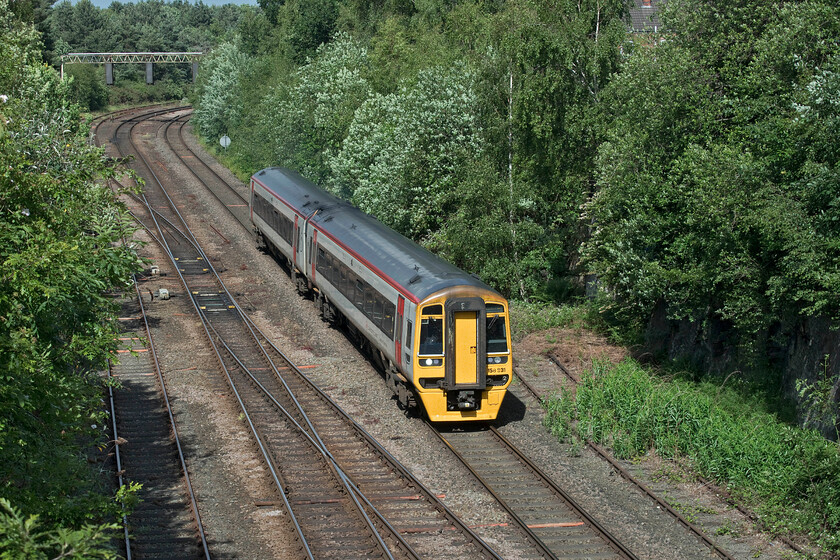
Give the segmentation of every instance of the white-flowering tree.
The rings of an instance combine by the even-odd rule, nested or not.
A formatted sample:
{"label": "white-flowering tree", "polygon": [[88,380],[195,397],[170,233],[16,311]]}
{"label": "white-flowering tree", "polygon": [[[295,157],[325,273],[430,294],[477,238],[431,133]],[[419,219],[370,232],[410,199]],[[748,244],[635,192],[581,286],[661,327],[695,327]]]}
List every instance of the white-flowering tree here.
{"label": "white-flowering tree", "polygon": [[377,216],[381,221],[418,240],[437,229],[446,217],[443,207],[457,189],[456,172],[483,154],[483,144],[476,106],[478,100],[474,89],[475,75],[465,64],[457,64],[450,67],[435,67],[419,72],[415,84],[403,86],[397,94],[373,96],[357,110],[341,150],[330,162],[333,173],[333,187],[365,211]]}
{"label": "white-flowering tree", "polygon": [[202,62],[199,75],[203,77],[198,87],[198,98],[193,117],[201,135],[208,139],[214,139],[229,132],[240,122],[243,109],[240,79],[248,62],[248,57],[241,53],[235,43],[227,42],[218,46]]}
{"label": "white-flowering tree", "polygon": [[278,86],[265,100],[263,106],[263,128],[273,143],[273,150],[278,164],[298,170],[309,179],[322,184],[328,183],[330,174],[328,162],[340,149],[358,107],[371,96],[371,88],[367,78],[367,51],[357,40],[341,32],[333,41],[320,46],[315,57],[311,59],[294,74],[290,83]]}

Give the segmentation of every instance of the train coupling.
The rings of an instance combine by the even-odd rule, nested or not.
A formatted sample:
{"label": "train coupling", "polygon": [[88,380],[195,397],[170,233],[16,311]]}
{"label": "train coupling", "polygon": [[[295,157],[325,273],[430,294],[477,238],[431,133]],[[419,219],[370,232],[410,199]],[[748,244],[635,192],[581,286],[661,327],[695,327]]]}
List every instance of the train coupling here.
{"label": "train coupling", "polygon": [[450,391],[447,396],[447,409],[451,411],[456,410],[477,410],[479,401],[475,390]]}

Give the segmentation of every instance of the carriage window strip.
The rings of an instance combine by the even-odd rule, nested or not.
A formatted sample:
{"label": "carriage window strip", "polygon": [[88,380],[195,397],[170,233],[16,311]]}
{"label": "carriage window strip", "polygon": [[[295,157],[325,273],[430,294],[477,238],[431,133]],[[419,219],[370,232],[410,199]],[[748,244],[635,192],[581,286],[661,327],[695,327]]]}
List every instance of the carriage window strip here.
{"label": "carriage window strip", "polygon": [[378,328],[392,340],[394,337],[394,318],[397,306],[374,288],[328,251],[319,246],[316,262],[316,269],[326,281],[330,283],[369,319]]}
{"label": "carriage window strip", "polygon": [[266,199],[260,196],[255,193],[255,199],[254,210],[258,216],[285,241],[291,246],[292,244],[292,235],[293,225],[291,220],[286,216],[280,212]]}

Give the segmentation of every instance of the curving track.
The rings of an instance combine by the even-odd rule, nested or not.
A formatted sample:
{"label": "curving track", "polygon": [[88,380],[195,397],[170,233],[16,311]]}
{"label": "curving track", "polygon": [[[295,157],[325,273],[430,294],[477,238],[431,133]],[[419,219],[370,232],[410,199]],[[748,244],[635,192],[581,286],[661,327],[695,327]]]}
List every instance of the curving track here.
{"label": "curving track", "polygon": [[[126,119],[113,133],[123,155],[132,155],[145,164],[137,170],[146,180],[145,198],[146,210],[138,219],[168,251],[205,327],[220,364],[265,457],[286,508],[295,519],[301,546],[309,557],[326,558],[413,558],[423,556],[441,558],[497,558],[496,554],[453,516],[442,504],[311,384],[256,330],[227,291],[164,188],[131,139],[136,119]],[[166,136],[171,139],[169,119]]]}
{"label": "curving track", "polygon": [[[126,558],[211,558],[186,465],[184,455],[151,334],[137,279],[135,277],[133,292],[122,297],[121,316],[120,360],[109,364],[109,376],[117,379],[120,385],[118,390],[109,387],[115,465],[121,487],[128,481],[143,485],[138,494],[140,502],[124,526],[123,552]],[[104,119],[96,124],[96,131],[104,123]]]}

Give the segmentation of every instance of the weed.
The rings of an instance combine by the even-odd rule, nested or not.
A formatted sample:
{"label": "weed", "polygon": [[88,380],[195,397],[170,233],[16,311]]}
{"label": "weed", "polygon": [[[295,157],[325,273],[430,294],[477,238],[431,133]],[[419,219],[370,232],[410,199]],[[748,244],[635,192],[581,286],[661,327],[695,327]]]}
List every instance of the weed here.
{"label": "weed", "polygon": [[726,520],[723,525],[722,525],[715,530],[715,534],[721,536],[728,535],[734,538],[738,538],[742,535],[739,529],[731,520]]}
{"label": "weed", "polygon": [[571,456],[576,457],[580,457],[584,447],[585,447],[585,442],[576,434],[572,434],[569,448],[569,452]]}
{"label": "weed", "polygon": [[676,484],[685,481],[685,473],[673,468],[669,465],[664,465],[654,472],[651,477],[654,482],[659,482],[665,480],[672,484]]}
{"label": "weed", "polygon": [[[756,407],[733,389],[677,379],[665,380],[652,374],[630,359],[616,365],[595,361],[592,371],[586,373],[577,387],[575,402],[568,393],[546,401],[546,425],[557,435],[566,438],[574,433],[581,438],[609,444],[618,458],[638,457],[653,449],[666,458],[688,457],[703,475],[727,486],[731,492],[752,503],[764,522],[773,529],[809,533],[819,545],[830,551],[840,551],[840,449],[815,431],[795,428],[778,421],[776,416]],[[695,509],[688,512],[694,516],[702,511]],[[672,476],[663,470],[661,476]]]}
{"label": "weed", "polygon": [[529,333],[560,327],[578,329],[582,328],[587,312],[585,305],[568,305],[558,306],[516,301],[510,301],[510,309],[512,336],[515,341],[519,341]]}

